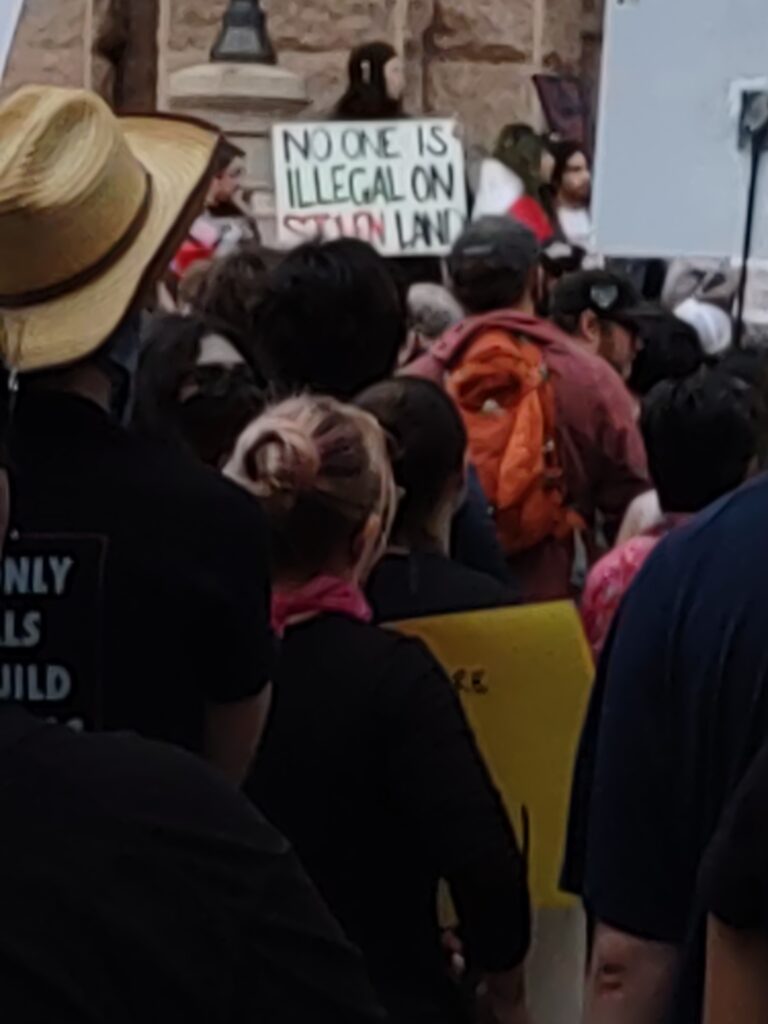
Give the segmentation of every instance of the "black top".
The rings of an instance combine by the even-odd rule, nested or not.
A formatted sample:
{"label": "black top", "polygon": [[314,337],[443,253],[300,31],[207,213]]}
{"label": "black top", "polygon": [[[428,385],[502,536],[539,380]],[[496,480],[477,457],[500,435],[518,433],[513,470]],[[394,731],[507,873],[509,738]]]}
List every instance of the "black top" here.
{"label": "black top", "polygon": [[768,745],[755,761],[728,810],[706,855],[701,875],[702,894],[708,910],[729,926],[739,930],[755,930],[768,937]]}
{"label": "black top", "polygon": [[595,917],[633,935],[684,946],[693,968],[682,977],[678,1020],[695,1020],[701,989],[701,915],[695,899],[697,877],[703,855],[724,808],[768,734],[768,658],[766,654],[766,609],[768,605],[768,529],[768,478],[763,477],[703,513],[691,525],[669,534],[646,564],[620,610],[601,662],[576,769],[564,882],[570,889],[583,893]]}
{"label": "black top", "polygon": [[247,790],[260,808],[292,840],[305,867],[351,938],[362,948],[376,987],[395,1020],[409,1022],[463,1020],[460,1000],[445,970],[436,915],[437,881],[443,876],[451,886],[473,963],[486,970],[510,969],[521,962],[529,944],[529,909],[523,864],[499,798],[491,784],[453,689],[440,668],[420,643],[337,615],[328,615],[296,627],[287,633],[276,677],[274,714]]}
{"label": "black top", "polygon": [[[85,723],[110,729],[127,728],[200,751],[205,704],[235,702],[259,693],[272,675],[273,648],[268,619],[269,595],[265,529],[256,501],[213,472],[119,428],[96,404],[70,395],[28,393],[21,396],[13,436],[15,519],[26,540],[6,550],[6,564],[15,557],[16,585],[24,569],[39,568],[23,579],[21,599],[7,570],[0,593],[17,608],[12,636],[0,636],[0,698],[25,696],[35,710],[65,718],[67,711],[68,676],[77,706],[77,688],[89,689],[93,665],[104,692],[80,697]],[[30,535],[57,535],[53,541],[29,540]]]}
{"label": "black top", "polygon": [[0,710],[0,819],[4,824],[0,855],[0,980],[4,1017],[16,1024],[135,1024],[140,1021],[176,1024],[234,1024],[257,1021],[267,1024],[372,1024],[383,1021],[358,954],[348,945],[284,841],[237,792],[195,758],[174,749],[126,735],[77,735],[65,727],[46,725],[19,709]]}
{"label": "black top", "polygon": [[389,553],[378,565],[370,578],[367,592],[378,622],[394,622],[460,612],[504,607],[515,603],[514,596],[510,590],[493,578],[468,568],[438,553],[432,552],[412,552],[408,554]]}

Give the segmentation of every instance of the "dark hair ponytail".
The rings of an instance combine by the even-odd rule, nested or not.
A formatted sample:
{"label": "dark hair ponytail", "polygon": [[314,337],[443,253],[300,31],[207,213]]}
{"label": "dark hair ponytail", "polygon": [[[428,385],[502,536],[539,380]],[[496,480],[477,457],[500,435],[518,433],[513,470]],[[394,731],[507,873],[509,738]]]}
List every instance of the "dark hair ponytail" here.
{"label": "dark hair ponytail", "polygon": [[377,419],[390,440],[390,454],[396,483],[403,493],[393,527],[393,539],[411,548],[430,548],[437,540],[429,532],[432,518],[449,485],[463,478],[467,445],[467,434],[458,410],[443,390],[430,382],[414,378],[400,377],[372,386],[358,398],[356,404]]}
{"label": "dark hair ponytail", "polygon": [[338,104],[335,113],[338,120],[378,120],[395,119],[403,116],[402,100],[394,100],[388,94],[385,70],[388,63],[399,56],[393,46],[384,42],[376,42],[356,48],[351,54],[348,67],[349,84],[346,92]]}

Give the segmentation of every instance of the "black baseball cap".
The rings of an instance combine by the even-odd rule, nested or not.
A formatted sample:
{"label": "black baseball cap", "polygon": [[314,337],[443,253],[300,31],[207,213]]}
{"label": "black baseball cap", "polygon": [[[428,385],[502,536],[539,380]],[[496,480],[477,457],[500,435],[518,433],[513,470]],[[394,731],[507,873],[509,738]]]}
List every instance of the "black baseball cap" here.
{"label": "black baseball cap", "polygon": [[538,261],[540,248],[536,237],[530,229],[510,217],[500,216],[485,216],[468,225],[455,244],[448,261],[450,274],[455,279],[465,272],[480,271],[484,272],[507,271],[521,275],[527,274]]}
{"label": "black baseball cap", "polygon": [[603,270],[588,270],[567,275],[561,279],[552,292],[550,312],[552,316],[579,316],[587,310],[591,310],[601,319],[615,322],[632,330],[639,330],[641,318],[649,312],[649,306],[643,300],[639,292],[628,278],[623,275]]}

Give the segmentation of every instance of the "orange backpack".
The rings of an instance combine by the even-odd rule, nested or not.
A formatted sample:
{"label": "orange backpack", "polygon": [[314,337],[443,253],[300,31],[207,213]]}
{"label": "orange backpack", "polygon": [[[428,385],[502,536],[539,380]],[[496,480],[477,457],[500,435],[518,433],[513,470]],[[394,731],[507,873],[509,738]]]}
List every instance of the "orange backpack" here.
{"label": "orange backpack", "polygon": [[457,404],[468,431],[471,458],[494,512],[501,545],[510,556],[530,549],[549,537],[565,540],[583,525],[578,515],[566,506],[564,475],[558,451],[555,392],[541,347],[489,319],[479,327],[447,374],[447,390]]}

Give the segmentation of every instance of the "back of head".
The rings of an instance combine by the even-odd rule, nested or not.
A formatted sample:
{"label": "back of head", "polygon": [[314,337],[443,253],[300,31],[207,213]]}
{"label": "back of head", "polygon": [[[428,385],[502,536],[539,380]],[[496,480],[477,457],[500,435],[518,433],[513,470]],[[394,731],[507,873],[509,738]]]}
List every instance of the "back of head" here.
{"label": "back of head", "polygon": [[272,273],[258,320],[258,350],[282,394],[305,388],[348,400],[364,388],[392,374],[407,334],[406,302],[385,260],[368,244],[347,238],[327,243],[311,243],[292,252]]}
{"label": "back of head", "polygon": [[306,395],[292,398],[267,410],[244,431],[224,472],[259,498],[269,521],[273,566],[278,582],[300,584],[325,573],[335,573],[354,567],[360,556],[355,547],[372,516],[380,514],[382,532],[388,532],[394,497],[384,435],[373,419],[364,412],[326,397]]}
{"label": "back of head", "polygon": [[194,303],[195,311],[207,318],[223,325],[230,334],[236,334],[248,351],[255,354],[258,317],[266,293],[270,269],[278,264],[279,258],[256,243],[247,243],[229,255],[214,262],[198,288]]}
{"label": "back of head", "polygon": [[461,304],[471,313],[478,314],[508,308],[514,308],[531,301],[539,251],[539,246],[535,236],[528,228],[511,218],[490,216],[481,218],[467,227],[456,243],[449,258],[449,270],[455,295]]}
{"label": "back of head", "polygon": [[391,44],[384,42],[373,42],[359,47],[351,52],[348,67],[348,88],[336,107],[336,115],[338,119],[367,120],[399,118],[402,114],[402,102],[391,98],[388,91],[385,70],[388,63],[398,57],[398,53]]}
{"label": "back of head", "polygon": [[720,358],[730,349],[733,341],[733,321],[729,314],[714,304],[691,297],[679,305],[675,310],[675,315],[691,326],[696,333],[703,351],[710,358]]}
{"label": "back of head", "polygon": [[629,389],[638,396],[645,396],[660,382],[668,380],[680,380],[693,374],[704,364],[704,354],[697,334],[691,326],[665,310],[659,309],[647,313],[638,319],[641,343],[633,364],[631,375],[628,382]]}
{"label": "back of head", "polygon": [[518,123],[505,126],[501,131],[494,150],[494,157],[515,173],[521,180],[528,195],[538,197],[542,184],[541,169],[544,150],[544,143],[529,125]]}
{"label": "back of head", "polygon": [[454,296],[442,285],[427,283],[422,283],[411,286],[408,295],[409,326],[426,340],[433,341],[441,337],[445,332],[464,318],[464,310]]}
{"label": "back of head", "polygon": [[750,388],[743,383],[717,369],[704,368],[684,380],[661,382],[647,397],[643,405],[642,429],[648,453],[651,476],[657,489],[662,509],[669,513],[695,513],[736,488],[746,479],[759,445],[759,424]]}
{"label": "back of head", "polygon": [[435,513],[444,498],[458,494],[463,483],[467,436],[463,422],[454,404],[442,389],[427,381],[403,377],[376,385],[361,395],[356,404],[376,417],[390,440],[390,451],[396,483],[404,492],[397,512],[393,534],[395,540],[410,547],[430,546],[438,539],[430,536],[430,527]]}
{"label": "back of head", "polygon": [[[263,406],[265,385],[259,381],[236,336],[198,316],[165,315],[153,318],[140,360],[136,386],[136,399],[133,418],[134,426],[147,436],[193,454],[208,465],[218,467],[229,454],[242,429]],[[232,362],[226,365],[215,360],[201,362],[206,339],[214,339],[220,347],[230,348]]]}

